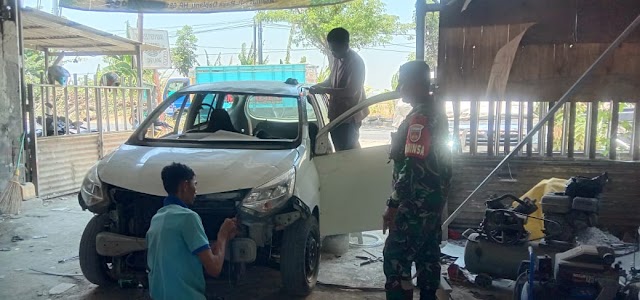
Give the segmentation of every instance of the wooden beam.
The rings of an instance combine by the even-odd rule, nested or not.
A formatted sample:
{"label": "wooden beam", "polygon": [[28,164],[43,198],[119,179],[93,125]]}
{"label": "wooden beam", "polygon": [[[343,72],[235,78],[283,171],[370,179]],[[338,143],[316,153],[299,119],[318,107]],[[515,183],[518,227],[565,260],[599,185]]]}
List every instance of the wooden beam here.
{"label": "wooden beam", "polygon": [[640,159],[640,101],[639,101],[635,103],[634,115],[634,119],[633,142],[633,149],[632,147],[633,159],[635,161],[639,161]]}
{"label": "wooden beam", "polygon": [[478,109],[479,103],[476,99],[476,101],[472,101],[470,107],[470,154],[472,155],[476,155],[477,153],[477,147],[478,125]]}
{"label": "wooden beam", "polygon": [[609,159],[614,160],[617,158],[617,142],[619,122],[619,102],[614,99],[611,103],[611,114],[612,112],[611,119],[610,133],[609,142]]}
{"label": "wooden beam", "polygon": [[[68,52],[64,52],[65,57],[66,56],[93,56],[114,55],[135,55],[138,53],[135,51],[111,51],[105,50],[107,51],[84,51]],[[53,52],[49,54],[52,55],[58,55],[63,52]]]}
{"label": "wooden beam", "polygon": [[[531,100],[527,102],[527,133],[528,135],[531,131],[533,127],[534,106],[533,100],[532,102]],[[532,138],[528,140],[526,147],[526,153],[527,157],[532,157],[533,142]]]}
{"label": "wooden beam", "polygon": [[[554,122],[555,114],[551,114],[551,116],[547,124],[546,148],[546,155],[547,157],[551,157],[553,156],[554,140]],[[553,107],[554,103],[556,102],[550,102],[548,107]]]}
{"label": "wooden beam", "polygon": [[508,100],[505,103],[505,128],[504,145],[504,149],[505,153],[509,153],[510,151],[510,146],[511,140],[510,136],[511,130],[511,108],[512,102]]}
{"label": "wooden beam", "polygon": [[[454,101],[453,103],[452,101],[454,118],[453,129],[453,135],[459,142],[461,146],[461,148],[463,144],[464,146],[465,140],[461,140],[460,133],[460,106],[461,106],[459,101]],[[465,138],[464,135],[463,138]]]}
{"label": "wooden beam", "polygon": [[573,102],[570,102],[569,125],[568,134],[568,149],[567,156],[570,158],[574,158],[575,148],[575,137],[576,115],[576,109],[577,107],[576,102],[572,101]]}
{"label": "wooden beam", "polygon": [[495,129],[495,101],[493,100],[489,100],[488,117],[488,127],[486,132],[487,136],[487,148],[488,156],[493,156],[494,154],[494,146],[495,142],[494,138],[495,134],[494,127]]}

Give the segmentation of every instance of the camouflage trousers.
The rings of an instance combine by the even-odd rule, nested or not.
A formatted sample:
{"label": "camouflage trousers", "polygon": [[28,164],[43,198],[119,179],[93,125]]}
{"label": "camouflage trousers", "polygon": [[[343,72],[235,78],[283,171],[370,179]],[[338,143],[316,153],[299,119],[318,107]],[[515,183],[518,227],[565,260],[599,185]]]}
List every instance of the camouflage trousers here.
{"label": "camouflage trousers", "polygon": [[[399,300],[412,299],[413,284],[411,271],[412,264],[415,263],[417,275],[417,286],[421,291],[421,299],[428,299],[435,296],[435,291],[439,288],[441,268],[440,263],[441,217],[441,213],[418,213],[404,209],[400,206],[395,221],[396,229],[390,232],[383,251],[384,261],[383,267],[386,278],[385,288],[387,295],[387,300]],[[432,294],[432,296],[425,295]]]}

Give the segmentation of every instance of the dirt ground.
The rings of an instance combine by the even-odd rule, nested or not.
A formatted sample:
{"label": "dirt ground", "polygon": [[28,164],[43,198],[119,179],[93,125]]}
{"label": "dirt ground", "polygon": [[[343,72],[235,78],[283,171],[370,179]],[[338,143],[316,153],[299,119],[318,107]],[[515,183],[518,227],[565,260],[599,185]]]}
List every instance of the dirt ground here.
{"label": "dirt ground", "polygon": [[[148,299],[148,294],[145,290],[137,289],[101,288],[89,283],[81,274],[77,257],[79,241],[84,227],[92,216],[91,212],[81,211],[75,195],[45,201],[36,199],[23,202],[22,214],[15,216],[0,216],[0,299],[82,299],[91,300],[114,299]],[[337,299],[385,299],[384,294],[380,289],[384,284],[381,262],[360,267],[355,255],[367,255],[362,249],[352,248],[347,254],[339,258],[332,255],[323,255],[319,278],[320,283],[313,293],[305,299],[312,300]],[[207,290],[228,300],[239,299],[293,299],[280,293],[280,274],[274,269],[253,267],[248,269],[248,274],[238,286],[232,286],[226,281],[208,281]],[[455,286],[451,299],[509,299],[504,292],[483,290],[472,287]],[[51,294],[53,288],[65,283],[73,286],[59,294]],[[338,288],[336,284],[354,287],[368,287],[367,291]],[[366,249],[375,254],[382,254],[381,247]],[[44,274],[40,272],[48,272],[68,275],[64,276]]]}

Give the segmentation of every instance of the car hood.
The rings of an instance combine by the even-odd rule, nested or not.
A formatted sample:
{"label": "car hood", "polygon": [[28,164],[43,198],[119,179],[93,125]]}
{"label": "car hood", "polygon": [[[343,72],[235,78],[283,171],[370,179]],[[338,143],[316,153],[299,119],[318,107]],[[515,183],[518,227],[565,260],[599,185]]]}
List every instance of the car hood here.
{"label": "car hood", "polygon": [[258,187],[293,167],[298,154],[296,149],[281,150],[208,149],[181,148],[165,147],[150,147],[127,145],[122,145],[113,153],[101,161],[98,165],[98,176],[102,182],[122,188],[147,194],[161,196],[166,195],[161,178],[161,170],[166,166],[174,162],[186,164],[194,170],[198,184],[197,188],[198,194],[206,194],[224,192]]}

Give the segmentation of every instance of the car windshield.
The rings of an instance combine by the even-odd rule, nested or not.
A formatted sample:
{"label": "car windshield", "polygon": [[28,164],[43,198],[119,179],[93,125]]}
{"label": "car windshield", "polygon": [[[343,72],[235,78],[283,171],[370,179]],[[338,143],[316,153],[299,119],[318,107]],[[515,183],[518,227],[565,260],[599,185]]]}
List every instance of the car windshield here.
{"label": "car windshield", "polygon": [[[143,144],[156,143],[160,146],[164,145],[181,144],[199,147],[244,147],[269,149],[277,145],[289,144],[299,140],[302,116],[300,107],[301,103],[297,97],[289,96],[216,92],[180,92],[175,94],[157,108],[150,116],[154,120],[143,123],[143,127],[136,132],[137,142]],[[316,119],[311,105],[306,105],[309,119]]]}

